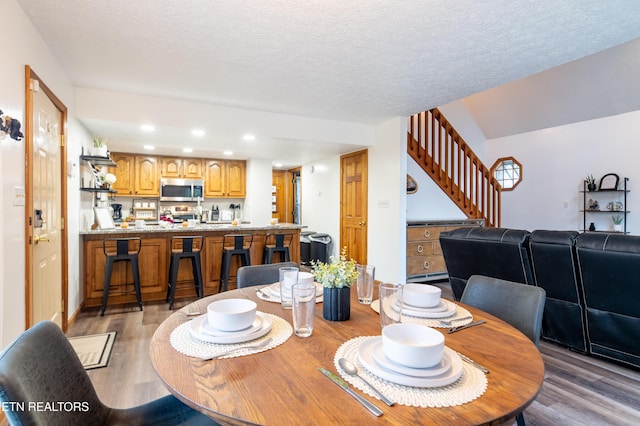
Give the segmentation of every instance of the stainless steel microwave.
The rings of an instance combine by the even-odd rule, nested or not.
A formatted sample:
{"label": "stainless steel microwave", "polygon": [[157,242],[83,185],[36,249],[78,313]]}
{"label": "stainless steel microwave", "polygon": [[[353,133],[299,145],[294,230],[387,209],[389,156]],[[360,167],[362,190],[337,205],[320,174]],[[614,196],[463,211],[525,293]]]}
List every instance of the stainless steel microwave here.
{"label": "stainless steel microwave", "polygon": [[160,183],[160,201],[168,201],[195,202],[200,198],[204,197],[204,180],[191,179],[161,178]]}

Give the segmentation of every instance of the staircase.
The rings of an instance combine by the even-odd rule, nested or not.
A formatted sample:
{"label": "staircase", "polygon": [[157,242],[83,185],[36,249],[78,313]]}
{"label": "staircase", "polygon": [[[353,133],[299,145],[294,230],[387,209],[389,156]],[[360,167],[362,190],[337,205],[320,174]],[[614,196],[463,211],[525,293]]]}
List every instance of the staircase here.
{"label": "staircase", "polygon": [[456,131],[437,108],[410,116],[408,124],[407,147],[408,153],[461,210],[465,213],[468,218],[479,219],[484,219],[485,226],[500,227],[500,210],[501,188],[499,183],[463,139]]}

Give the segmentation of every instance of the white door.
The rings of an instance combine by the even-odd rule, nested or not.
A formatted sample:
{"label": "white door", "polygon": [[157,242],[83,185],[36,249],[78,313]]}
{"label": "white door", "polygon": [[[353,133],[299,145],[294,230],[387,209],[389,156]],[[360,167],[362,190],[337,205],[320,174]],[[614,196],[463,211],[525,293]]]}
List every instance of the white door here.
{"label": "white door", "polygon": [[30,323],[32,325],[41,320],[51,320],[62,327],[62,246],[61,223],[62,219],[61,200],[61,152],[62,114],[43,90],[33,90],[37,85],[32,84],[31,96],[33,105],[31,118],[33,131],[30,156],[32,164],[31,173],[31,184],[28,193],[31,198],[31,210],[28,214],[31,236],[30,240],[31,254],[31,279],[29,285]]}

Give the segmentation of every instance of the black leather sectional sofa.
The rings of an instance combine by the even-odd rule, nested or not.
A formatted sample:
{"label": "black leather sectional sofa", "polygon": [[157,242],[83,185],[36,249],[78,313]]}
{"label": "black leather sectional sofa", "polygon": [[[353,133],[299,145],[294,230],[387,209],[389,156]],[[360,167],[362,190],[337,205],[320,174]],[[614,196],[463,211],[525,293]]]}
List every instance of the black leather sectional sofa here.
{"label": "black leather sectional sofa", "polygon": [[440,241],[454,297],[459,300],[467,280],[473,273],[543,287],[547,295],[543,319],[542,338],[565,346],[577,351],[609,358],[636,367],[640,367],[640,237],[614,233],[580,233],[572,231],[536,230],[532,232],[502,228],[462,228],[440,234]]}

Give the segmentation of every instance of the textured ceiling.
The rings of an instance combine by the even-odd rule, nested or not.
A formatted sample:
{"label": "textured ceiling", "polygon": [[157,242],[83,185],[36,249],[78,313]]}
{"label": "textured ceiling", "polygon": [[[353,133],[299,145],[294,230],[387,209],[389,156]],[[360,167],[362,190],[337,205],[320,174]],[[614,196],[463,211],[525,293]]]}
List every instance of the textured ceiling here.
{"label": "textured ceiling", "polygon": [[[397,0],[306,1],[286,0],[257,1],[167,0],[18,0],[76,87],[124,92],[193,102],[310,117],[371,124],[438,106],[502,85],[640,37],[640,16],[637,0],[546,0],[528,1],[498,0],[425,0],[419,1]],[[103,117],[86,117],[85,124],[91,130],[91,123]]]}

